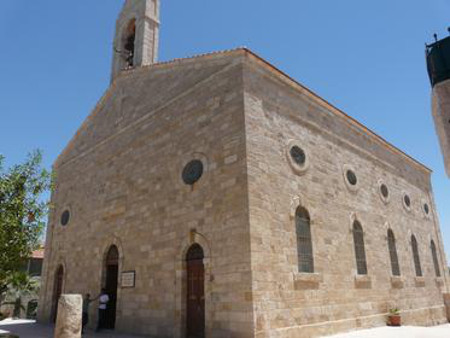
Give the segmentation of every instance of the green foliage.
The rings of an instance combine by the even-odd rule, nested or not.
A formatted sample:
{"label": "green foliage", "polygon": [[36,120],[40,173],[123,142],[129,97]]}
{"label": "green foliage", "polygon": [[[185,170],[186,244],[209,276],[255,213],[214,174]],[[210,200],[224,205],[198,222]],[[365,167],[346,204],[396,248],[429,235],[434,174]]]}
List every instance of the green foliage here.
{"label": "green foliage", "polygon": [[37,249],[45,224],[45,220],[48,213],[49,204],[42,201],[42,194],[51,189],[51,174],[41,167],[42,155],[37,151],[29,155],[25,163],[13,166],[7,170],[4,169],[4,158],[0,155],[0,296],[6,291],[8,287],[17,277],[17,273],[29,258],[33,250]]}
{"label": "green foliage", "polygon": [[37,293],[38,293],[40,285],[38,278],[34,277],[30,277],[27,273],[23,272],[15,272],[9,279],[8,290],[7,295],[7,299],[11,299],[15,300],[21,297],[28,297]]}
{"label": "green foliage", "polygon": [[22,299],[32,296],[36,296],[39,291],[40,284],[38,278],[30,277],[27,273],[23,272],[16,272],[9,278],[8,290],[6,296],[6,302],[3,303],[3,305],[14,305],[13,317],[20,318],[21,312],[27,310],[22,302]]}
{"label": "green foliage", "polygon": [[389,314],[392,315],[398,315],[400,314],[400,310],[397,308],[393,308],[389,309]]}

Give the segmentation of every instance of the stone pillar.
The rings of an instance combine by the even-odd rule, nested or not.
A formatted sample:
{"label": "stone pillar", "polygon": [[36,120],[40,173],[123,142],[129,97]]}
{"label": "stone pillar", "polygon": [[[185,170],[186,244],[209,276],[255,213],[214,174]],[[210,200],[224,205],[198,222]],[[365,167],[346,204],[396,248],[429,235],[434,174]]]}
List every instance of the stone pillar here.
{"label": "stone pillar", "polygon": [[58,304],[58,310],[54,338],[81,338],[82,316],[82,295],[61,295]]}
{"label": "stone pillar", "polygon": [[446,310],[447,319],[450,323],[450,293],[444,293],[443,295],[444,299],[444,303]]}
{"label": "stone pillar", "polygon": [[433,89],[432,96],[432,110],[435,126],[439,139],[442,153],[444,158],[444,162],[447,174],[450,178],[450,80],[446,80],[446,81],[436,84]]}

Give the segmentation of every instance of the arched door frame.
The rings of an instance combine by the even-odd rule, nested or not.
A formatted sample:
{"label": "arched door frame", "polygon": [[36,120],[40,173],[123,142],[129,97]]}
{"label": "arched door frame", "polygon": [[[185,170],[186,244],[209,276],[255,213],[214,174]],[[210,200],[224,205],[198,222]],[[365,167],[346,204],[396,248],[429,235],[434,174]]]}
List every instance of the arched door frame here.
{"label": "arched door frame", "polygon": [[[53,287],[51,309],[51,316],[50,320],[53,322],[56,322],[57,314],[57,310],[59,299],[59,298],[64,292],[66,273],[66,269],[65,264],[61,263],[60,263],[54,271],[53,280]],[[58,291],[58,281],[61,280],[61,284],[60,291],[59,295],[57,295]],[[61,271],[62,276],[61,279],[59,277]]]}
{"label": "arched door frame", "polygon": [[[115,325],[116,329],[120,330],[121,326],[122,310],[121,293],[120,280],[121,271],[123,271],[124,257],[124,252],[123,247],[121,241],[118,237],[109,237],[104,240],[101,253],[101,259],[98,263],[99,265],[98,274],[99,272],[98,278],[99,284],[97,293],[99,293],[105,285],[106,281],[106,262],[107,256],[109,251],[112,246],[116,246],[119,254],[118,261],[118,286],[117,290],[116,313],[116,321]],[[97,321],[98,314],[95,310],[95,317],[93,320]]]}
{"label": "arched door frame", "polygon": [[119,273],[119,260],[120,254],[119,250],[117,246],[113,244],[109,248],[106,254],[103,264],[104,272],[105,270],[103,281],[102,288],[106,288],[106,290],[110,297],[110,300],[106,311],[106,315],[107,321],[103,324],[109,324],[104,328],[114,329],[117,317],[117,304],[119,285],[120,274]]}
{"label": "arched door frame", "polygon": [[211,297],[213,276],[211,272],[212,262],[211,249],[209,243],[203,235],[195,232],[191,232],[189,237],[184,240],[179,251],[180,254],[175,262],[176,268],[176,326],[174,329],[174,338],[184,338],[186,334],[187,306],[186,302],[187,296],[187,267],[186,256],[190,248],[193,244],[197,244],[202,247],[204,255],[203,261],[205,273],[204,283],[205,303],[205,336],[209,338],[212,327],[211,328],[211,322],[212,316]]}
{"label": "arched door frame", "polygon": [[187,309],[186,314],[186,330],[189,337],[195,336],[196,337],[205,337],[206,322],[205,321],[205,280],[204,257],[204,250],[199,244],[194,243],[189,249],[185,258],[187,269],[187,280],[186,287],[187,291],[186,304]]}

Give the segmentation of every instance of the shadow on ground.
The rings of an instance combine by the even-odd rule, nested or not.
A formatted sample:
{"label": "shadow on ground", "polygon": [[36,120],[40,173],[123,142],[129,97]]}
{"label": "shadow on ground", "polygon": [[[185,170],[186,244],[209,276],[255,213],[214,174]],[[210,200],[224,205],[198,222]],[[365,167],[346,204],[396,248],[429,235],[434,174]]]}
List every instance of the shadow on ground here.
{"label": "shadow on ground", "polygon": [[[49,325],[39,324],[34,321],[24,320],[6,320],[4,321],[0,321],[0,338],[7,337],[9,338],[8,334],[14,334],[22,338],[53,338],[53,326]],[[88,338],[93,338],[97,337],[108,338],[133,338],[144,337],[142,336],[130,335],[117,333],[109,331],[104,331],[97,333],[93,331],[89,331],[81,337]]]}

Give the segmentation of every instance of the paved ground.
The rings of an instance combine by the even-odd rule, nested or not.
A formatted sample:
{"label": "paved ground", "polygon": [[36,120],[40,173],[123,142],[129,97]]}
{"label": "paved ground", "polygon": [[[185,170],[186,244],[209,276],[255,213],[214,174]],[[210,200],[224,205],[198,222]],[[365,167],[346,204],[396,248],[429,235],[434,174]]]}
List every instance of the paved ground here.
{"label": "paved ground", "polygon": [[450,338],[450,324],[443,325],[434,327],[414,327],[410,326],[396,327],[382,327],[371,329],[358,331],[342,334],[326,337],[329,338]]}
{"label": "paved ground", "polygon": [[[450,324],[440,326],[432,327],[414,327],[406,326],[397,328],[389,327],[383,327],[341,334],[327,337],[328,338],[450,338]],[[53,338],[53,327],[44,325],[37,324],[33,321],[21,320],[5,320],[0,322],[0,334],[5,333],[14,333],[20,336],[20,338]],[[82,337],[89,338],[135,338],[143,336],[127,335],[123,335],[111,332],[95,333],[91,331]]]}
{"label": "paved ground", "polygon": [[[13,333],[17,335],[21,338],[53,338],[53,328],[54,327],[35,323],[35,321],[23,320],[5,320],[0,322],[0,335],[6,333]],[[106,332],[96,333],[92,331],[89,331],[82,337],[87,338],[137,338],[139,337],[142,338],[142,336],[130,335],[123,335],[112,332]]]}

